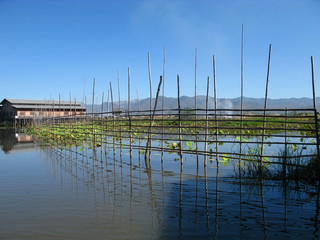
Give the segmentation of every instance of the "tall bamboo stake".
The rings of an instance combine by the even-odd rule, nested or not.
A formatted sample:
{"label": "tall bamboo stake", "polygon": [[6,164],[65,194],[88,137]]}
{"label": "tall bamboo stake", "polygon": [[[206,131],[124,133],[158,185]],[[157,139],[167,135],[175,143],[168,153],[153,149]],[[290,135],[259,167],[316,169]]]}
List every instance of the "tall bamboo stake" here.
{"label": "tall bamboo stake", "polygon": [[205,114],[205,118],[206,122],[205,125],[205,129],[204,150],[205,154],[204,159],[204,166],[208,165],[207,164],[207,155],[208,149],[207,151],[208,145],[208,113],[209,97],[210,80],[210,77],[208,77],[207,80],[207,86],[206,99]]}
{"label": "tall bamboo stake", "polygon": [[183,164],[182,151],[182,147],[181,130],[181,113],[180,96],[180,77],[178,73],[177,78],[177,91],[178,99],[177,97],[178,103],[178,124],[179,122],[178,133],[179,143],[178,148],[179,146],[179,153],[181,166]]}
{"label": "tall bamboo stake", "polygon": [[216,80],[216,64],[215,55],[213,55],[213,77],[214,99],[214,103],[215,121],[215,133],[216,131],[215,138],[215,144],[216,160],[217,166],[218,164],[218,133],[218,128],[217,111],[217,97]]}
{"label": "tall bamboo stake", "polygon": [[194,132],[195,136],[196,151],[197,167],[198,167],[199,160],[198,153],[198,141],[197,124],[197,67],[198,51],[196,47],[195,52],[195,62],[194,83],[195,97],[194,95],[195,100],[194,103],[194,107],[195,119],[194,124],[195,130],[194,128],[195,134]]}
{"label": "tall bamboo stake", "polygon": [[241,225],[243,220],[242,219],[243,211],[242,202],[243,204],[242,195],[242,175],[241,171],[242,161],[242,146],[243,122],[243,110],[244,90],[244,24],[242,24],[241,44],[241,96],[240,109],[241,107],[240,115],[241,115],[240,119],[241,123],[240,128],[240,153],[238,165],[239,183],[239,197],[240,207]]}
{"label": "tall bamboo stake", "polygon": [[104,92],[102,92],[102,96],[101,107],[101,119],[103,117],[104,107]]}
{"label": "tall bamboo stake", "polygon": [[132,125],[130,111],[131,113],[131,103],[130,90],[131,92],[130,87],[131,89],[130,84],[131,84],[130,81],[130,69],[128,66],[128,110],[129,126],[129,131],[130,147],[130,162],[132,165]]}
{"label": "tall bamboo stake", "polygon": [[[106,115],[107,119],[107,123],[106,128],[107,135],[109,135],[109,105],[110,93],[110,89],[108,89],[107,102],[107,117]],[[109,137],[107,137],[107,144],[109,140]]]}
{"label": "tall bamboo stake", "polygon": [[[267,75],[266,83],[265,94],[264,106],[264,110],[263,117],[264,115],[263,126],[263,130],[261,144],[261,151],[260,156],[261,154],[260,163],[261,163],[263,157],[264,151],[264,141],[265,137],[266,119],[266,111],[267,107],[268,89],[269,82],[270,70],[270,66],[271,58],[272,46],[270,43],[269,48],[268,62]],[[261,165],[260,166],[261,168]]]}
{"label": "tall bamboo stake", "polygon": [[94,103],[95,89],[95,77],[93,80],[93,84],[92,99],[92,117],[94,117]]}
{"label": "tall bamboo stake", "polygon": [[[104,107],[104,92],[102,92],[102,97],[101,106],[101,110],[100,121],[103,127],[104,123],[103,119]],[[102,150],[103,140],[102,133],[100,133],[101,135],[100,140],[101,138],[100,143],[101,141],[100,145],[101,143],[101,156],[102,154]]]}
{"label": "tall bamboo stake", "polygon": [[95,88],[95,77],[93,80],[93,86],[92,101],[92,128],[93,142],[94,147],[95,145],[95,141],[94,126],[94,104]]}
{"label": "tall bamboo stake", "polygon": [[287,163],[287,152],[288,148],[287,147],[288,143],[287,130],[287,122],[288,112],[286,107],[285,114],[285,146],[283,160],[282,168],[283,170],[283,179],[287,178],[286,177]]}
{"label": "tall bamboo stake", "polygon": [[320,160],[320,156],[319,141],[319,133],[318,120],[318,116],[316,102],[316,95],[315,80],[314,63],[314,59],[312,55],[311,58],[311,65],[312,79],[312,83],[313,101],[314,114],[315,120],[315,130],[316,134],[317,150],[318,160]]}
{"label": "tall bamboo stake", "polygon": [[[241,108],[240,115],[241,124],[240,129],[240,153],[239,168],[241,163],[242,146],[242,142],[243,124],[243,100],[244,82],[244,26],[242,23],[242,31],[241,48],[241,91],[240,108]],[[240,172],[239,170],[239,174],[241,174]]]}
{"label": "tall bamboo stake", "polygon": [[[120,159],[122,159],[122,119],[120,119],[122,118],[118,119],[119,131],[120,138],[119,136],[120,144]],[[119,110],[119,114],[121,114],[121,104],[120,106],[121,102],[120,89],[120,82],[119,73],[117,69],[117,74],[118,90],[118,102]]]}
{"label": "tall bamboo stake", "polygon": [[152,102],[152,80],[151,73],[150,58],[150,53],[148,53],[148,68],[149,84],[150,98],[149,102],[150,101],[149,103],[150,107],[150,118],[151,120],[151,116]]}
{"label": "tall bamboo stake", "polygon": [[[164,146],[164,91],[165,81],[164,83],[165,76],[165,72],[166,56],[166,49],[164,48],[163,64],[163,68],[162,83],[162,109],[161,114],[162,112],[162,136],[161,147],[163,150]],[[163,169],[163,156],[164,152],[162,150],[161,153],[161,163]]]}
{"label": "tall bamboo stake", "polygon": [[146,168],[148,169],[150,168],[150,164],[151,144],[151,130],[154,123],[154,118],[156,111],[158,99],[161,87],[162,81],[162,76],[160,76],[160,80],[158,86],[157,92],[156,95],[155,104],[153,110],[153,112],[151,116],[151,119],[148,131],[148,136],[147,141],[145,154],[145,158]]}
{"label": "tall bamboo stake", "polygon": [[113,142],[114,158],[115,156],[115,119],[114,108],[113,93],[112,88],[112,84],[110,81],[110,90],[111,104],[111,108],[113,109],[111,109],[113,124],[113,129],[112,134]]}
{"label": "tall bamboo stake", "polygon": [[72,126],[71,127],[72,121],[71,122],[72,117],[72,103],[71,96],[71,92],[69,92],[69,102],[70,106],[68,107],[70,107],[69,112],[69,117],[68,115],[69,120],[68,118],[69,124],[69,133],[70,131],[69,135],[70,140],[71,138],[71,134],[72,130],[71,132]]}

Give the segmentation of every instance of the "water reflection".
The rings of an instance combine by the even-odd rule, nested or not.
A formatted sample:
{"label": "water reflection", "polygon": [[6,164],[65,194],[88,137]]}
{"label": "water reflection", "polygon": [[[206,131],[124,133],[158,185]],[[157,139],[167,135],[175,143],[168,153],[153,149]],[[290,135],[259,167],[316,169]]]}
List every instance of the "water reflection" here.
{"label": "water reflection", "polygon": [[22,133],[18,133],[13,129],[9,129],[5,130],[0,130],[0,144],[1,148],[4,153],[8,153],[13,151],[17,152],[19,151],[21,152],[34,149],[34,141],[32,136]]}
{"label": "water reflection", "polygon": [[[152,154],[151,161],[152,170],[144,167],[144,155],[133,148],[131,157],[130,149],[113,147],[112,143],[95,149],[85,146],[77,146],[43,147],[38,152],[38,159],[33,155],[28,160],[27,155],[19,163],[19,169],[27,168],[29,172],[31,158],[33,163],[32,168],[38,169],[23,178],[6,167],[3,155],[0,159],[1,169],[0,180],[0,188],[3,198],[0,199],[0,215],[5,216],[7,221],[0,220],[0,231],[4,239],[32,239],[201,239],[298,239],[302,238],[317,239],[319,234],[319,185],[303,185],[289,180],[268,180],[261,178],[249,179],[239,174],[235,177],[234,170],[237,166],[227,168],[217,161],[208,161],[207,168],[197,163],[203,161],[202,157],[190,156],[183,159],[185,165],[173,160],[172,154]],[[15,231],[22,221],[30,218],[31,223],[20,231]],[[18,187],[23,198],[11,198],[11,193]],[[28,202],[28,211],[19,211],[26,203],[26,195]],[[6,187],[9,179],[17,179],[11,182],[10,188]],[[36,174],[37,178],[31,179]]]}
{"label": "water reflection", "polygon": [[[54,172],[60,172],[62,180],[66,169],[70,174],[72,183],[75,177],[78,186],[84,183],[89,199],[93,197],[96,214],[103,218],[111,217],[111,224],[106,222],[106,229],[118,229],[125,224],[126,233],[125,238],[142,238],[171,239],[264,239],[295,238],[306,234],[313,237],[318,237],[318,204],[319,192],[315,186],[304,189],[298,188],[294,183],[259,179],[249,179],[220,176],[220,169],[219,162],[214,162],[206,168],[194,168],[194,174],[186,174],[185,169],[178,163],[176,168],[165,171],[162,164],[158,164],[161,168],[152,170],[142,167],[139,158],[130,159],[130,154],[123,149],[118,151],[112,147],[106,147],[107,151],[88,149],[84,153],[75,149],[62,150],[52,149],[46,152],[50,155],[49,161],[55,158],[52,168],[58,168]],[[152,161],[162,162],[160,156],[152,156]]]}

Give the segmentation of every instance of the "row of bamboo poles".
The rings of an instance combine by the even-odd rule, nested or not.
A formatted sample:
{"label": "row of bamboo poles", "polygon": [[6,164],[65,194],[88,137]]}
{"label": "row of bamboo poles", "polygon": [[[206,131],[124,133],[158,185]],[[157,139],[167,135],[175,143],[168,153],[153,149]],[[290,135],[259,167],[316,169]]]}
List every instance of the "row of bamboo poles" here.
{"label": "row of bamboo poles", "polygon": [[[81,118],[73,116],[55,118],[46,122],[56,127],[63,122],[69,122],[69,128],[75,127],[70,123],[78,121],[85,121],[87,125],[87,133],[99,136],[92,139],[102,139],[101,143],[107,144],[111,141],[113,145],[123,148],[128,148],[132,156],[132,149],[143,149],[145,153],[145,160],[148,167],[150,163],[150,155],[152,151],[177,152],[183,165],[183,159],[182,155],[187,153],[204,156],[204,165],[207,165],[208,156],[217,160],[223,156],[241,160],[252,160],[252,156],[262,161],[267,158],[276,158],[275,154],[266,153],[267,145],[278,145],[284,146],[284,152],[288,153],[288,146],[312,147],[315,153],[300,154],[300,157],[310,157],[319,158],[319,140],[318,117],[316,102],[314,67],[314,61],[312,56],[311,59],[313,108],[307,109],[269,109],[267,104],[272,48],[270,44],[269,49],[264,104],[263,109],[245,109],[243,101],[244,97],[244,32],[242,26],[241,69],[241,76],[240,109],[219,109],[217,102],[216,73],[216,63],[215,56],[213,56],[213,94],[214,101],[213,108],[209,108],[210,77],[207,78],[206,104],[204,108],[199,108],[197,101],[197,48],[195,52],[195,72],[194,81],[195,97],[194,107],[189,109],[182,109],[180,102],[180,76],[177,74],[177,109],[169,109],[164,106],[165,63],[166,59],[164,50],[163,73],[160,78],[155,96],[153,96],[150,60],[150,54],[148,54],[148,72],[150,93],[148,110],[131,110],[131,89],[130,68],[128,68],[128,83],[127,106],[126,111],[118,111],[121,109],[115,109],[114,91],[111,82],[108,90],[107,109],[104,109],[104,92],[102,96],[102,102],[100,111],[95,110],[95,79],[93,80],[92,103],[91,113],[87,113],[86,118]],[[220,146],[224,144],[236,145],[238,150],[227,150]],[[258,146],[254,154],[247,154],[248,146]],[[121,100],[119,75],[118,78],[118,102],[119,108]],[[105,130],[99,133],[94,129],[99,126]],[[272,138],[272,143],[268,142],[268,138]],[[159,100],[163,101],[159,108]],[[292,113],[301,113],[297,116]]]}

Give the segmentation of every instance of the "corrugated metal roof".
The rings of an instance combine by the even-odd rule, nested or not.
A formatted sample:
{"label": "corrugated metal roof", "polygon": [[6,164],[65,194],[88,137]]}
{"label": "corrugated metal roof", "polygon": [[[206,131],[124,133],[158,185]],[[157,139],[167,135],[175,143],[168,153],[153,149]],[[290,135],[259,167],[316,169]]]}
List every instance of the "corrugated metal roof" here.
{"label": "corrugated metal roof", "polygon": [[71,111],[75,109],[78,110],[86,110],[86,108],[85,107],[77,106],[68,106],[50,105],[17,105],[15,104],[11,106],[18,109],[65,109],[69,111],[70,111],[71,108]]}
{"label": "corrugated metal roof", "polygon": [[80,106],[81,104],[77,102],[71,101],[71,103],[70,105],[70,101],[66,101],[48,100],[38,100],[20,99],[4,99],[1,103],[5,101],[6,100],[14,105],[26,105],[24,104],[31,105],[66,105],[71,106],[69,105],[75,106],[73,105],[78,105]]}

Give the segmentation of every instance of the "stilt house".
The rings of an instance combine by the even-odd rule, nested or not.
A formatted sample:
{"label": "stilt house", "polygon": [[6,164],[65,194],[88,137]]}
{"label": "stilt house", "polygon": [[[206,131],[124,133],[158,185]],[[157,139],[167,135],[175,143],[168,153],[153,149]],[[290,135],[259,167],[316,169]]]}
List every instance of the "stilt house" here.
{"label": "stilt house", "polygon": [[59,117],[80,116],[84,116],[86,113],[86,108],[79,103],[68,101],[43,100],[36,100],[14,99],[4,99],[0,104],[0,109],[1,109],[0,113],[3,120],[26,119],[33,119],[46,118]]}

